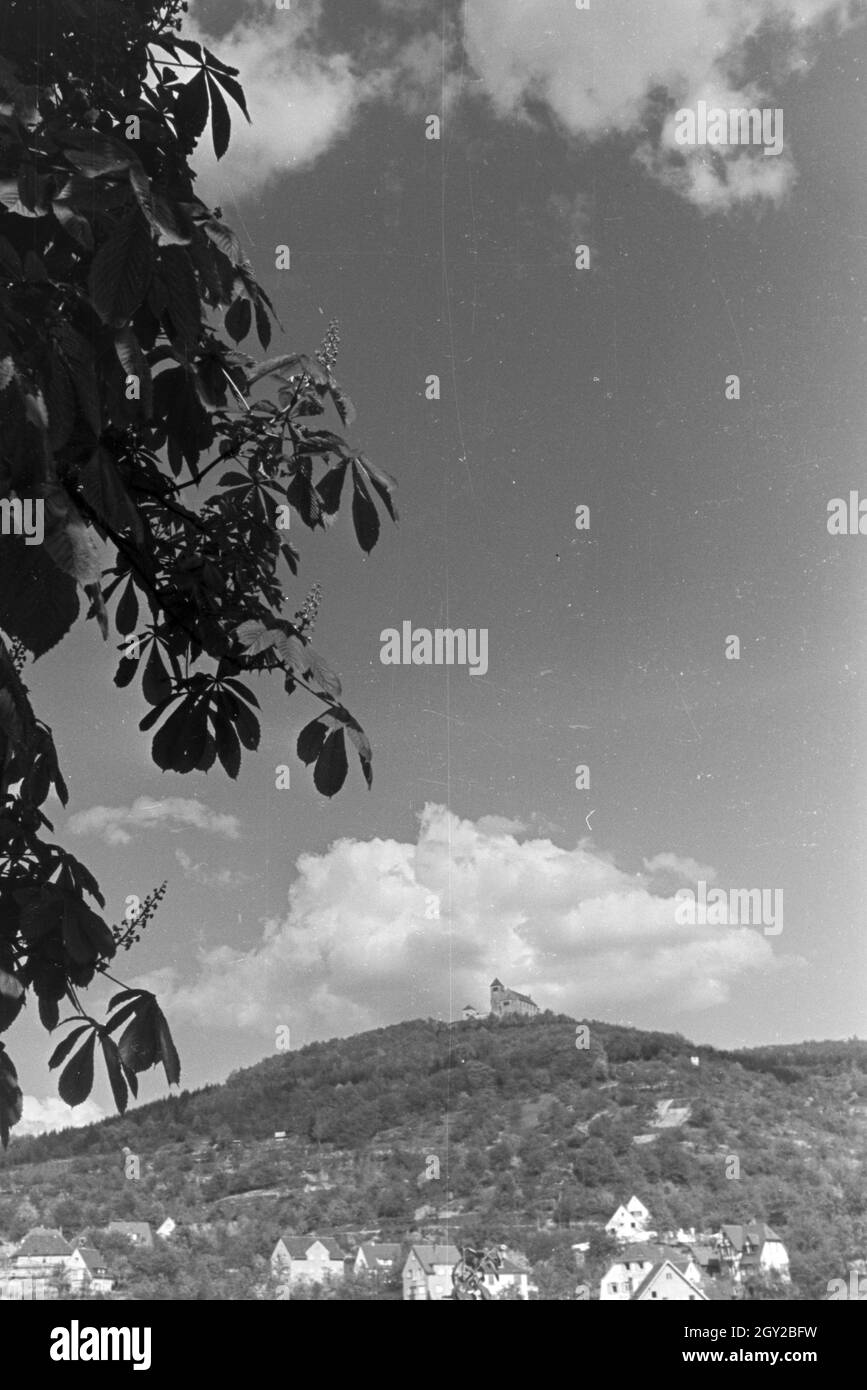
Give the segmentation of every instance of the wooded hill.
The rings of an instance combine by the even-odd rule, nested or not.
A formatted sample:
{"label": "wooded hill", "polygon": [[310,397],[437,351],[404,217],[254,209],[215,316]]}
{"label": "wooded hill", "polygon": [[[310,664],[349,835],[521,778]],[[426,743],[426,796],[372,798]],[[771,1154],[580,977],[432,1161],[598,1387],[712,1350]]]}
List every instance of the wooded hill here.
{"label": "wooded hill", "polygon": [[[186,1247],[192,1260],[196,1241],[228,1242],[220,1267],[230,1261],[241,1282],[258,1272],[279,1231],[336,1233],[350,1250],[358,1237],[500,1240],[527,1252],[553,1284],[575,1282],[570,1243],[591,1238],[591,1278],[609,1254],[601,1225],[635,1191],[650,1209],[657,1231],[760,1219],[774,1227],[789,1248],[796,1298],[824,1297],[828,1280],[845,1274],[847,1260],[867,1256],[867,1189],[864,1160],[867,1120],[867,1042],[830,1041],[726,1052],[694,1045],[683,1037],[589,1021],[585,1040],[572,1019],[547,1013],[532,1019],[410,1022],[269,1057],[218,1085],[168,1098],[82,1129],[14,1141],[0,1163],[0,1235],[14,1239],[38,1220],[72,1232],[116,1219],[159,1220],[168,1214],[193,1231]],[[141,1157],[141,1179],[124,1178],[123,1147]]]}

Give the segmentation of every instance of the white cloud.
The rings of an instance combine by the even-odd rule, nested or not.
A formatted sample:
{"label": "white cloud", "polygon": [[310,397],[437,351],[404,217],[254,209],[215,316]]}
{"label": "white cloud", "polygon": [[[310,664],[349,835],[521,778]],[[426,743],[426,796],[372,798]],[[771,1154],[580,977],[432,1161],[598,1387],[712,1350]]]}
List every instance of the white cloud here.
{"label": "white cloud", "polygon": [[219,870],[209,869],[206,864],[196,863],[183,849],[179,848],[175,850],[175,858],[182,868],[185,877],[196,883],[209,888],[234,888],[242,886],[252,881],[252,876],[240,870],[233,870],[227,867]]}
{"label": "white cloud", "polygon": [[83,1126],[105,1119],[105,1111],[95,1102],[89,1099],[74,1108],[67,1105],[59,1098],[51,1097],[41,1100],[33,1096],[24,1095],[22,1119],[12,1132],[15,1137],[41,1134],[54,1130]]}
{"label": "white cloud", "polygon": [[863,17],[847,0],[661,0],[651,5],[629,0],[607,0],[581,12],[567,0],[467,0],[445,26],[438,6],[381,0],[381,24],[365,29],[353,52],[326,41],[325,0],[310,0],[282,11],[264,0],[247,0],[232,30],[215,39],[198,26],[207,22],[194,8],[184,33],[207,41],[223,60],[238,67],[254,124],[233,116],[233,138],[227,155],[217,164],[206,134],[194,159],[203,195],[213,201],[262,189],[278,173],[307,166],[349,132],[363,106],[384,99],[413,112],[446,115],[462,93],[468,102],[483,98],[501,118],[539,124],[544,109],[565,136],[593,142],[617,133],[635,138],[637,156],[648,171],[704,211],[726,211],[738,204],[778,204],[797,176],[790,149],[771,159],[755,148],[681,148],[674,143],[674,109],[704,101],[729,107],[778,104],[749,81],[747,47],[768,26],[779,36],[774,67],[778,78],[807,70],[818,52],[820,36],[830,22],[844,28]]}
{"label": "white cloud", "polygon": [[778,105],[749,84],[744,72],[746,45],[768,24],[787,36],[788,60],[779,70],[802,71],[809,66],[808,46],[826,22],[851,23],[847,0],[658,0],[653,5],[611,0],[582,12],[560,0],[465,0],[465,42],[469,59],[483,81],[490,102],[500,116],[535,120],[534,103],[541,103],[567,135],[593,140],[618,132],[640,136],[639,155],[646,168],[705,211],[724,211],[743,202],[780,202],[796,176],[790,152],[770,159],[754,148],[701,149],[684,150],[674,144],[673,120],[666,121],[658,140],[646,136],[651,98],[664,90],[674,107],[694,107],[699,99],[726,106]]}
{"label": "white cloud", "polygon": [[197,799],[167,798],[157,800],[141,797],[129,807],[111,807],[98,805],[70,816],[66,828],[70,833],[79,835],[98,834],[110,845],[128,844],[132,838],[131,830],[163,827],[171,830],[186,826],[235,839],[240,837],[240,823],[236,816],[214,812]]}
{"label": "white cloud", "polygon": [[238,68],[251,119],[250,125],[232,103],[232,137],[228,153],[218,163],[207,132],[198,145],[195,160],[200,195],[217,203],[229,195],[240,196],[263,188],[274,175],[308,165],[350,129],[360,104],[378,91],[382,78],[376,73],[362,75],[347,52],[322,52],[318,33],[323,7],[322,0],[308,0],[287,10],[250,4],[230,32],[215,40],[197,26],[195,10],[183,33],[212,47],[222,61]]}
{"label": "white cloud", "polygon": [[711,866],[704,865],[689,857],[679,856],[669,852],[663,852],[643,860],[643,866],[646,873],[653,878],[672,876],[680,882],[695,883],[702,880],[707,883],[713,883],[717,874]]}
{"label": "white cloud", "polygon": [[[267,921],[260,944],[247,952],[224,946],[201,955],[201,976],[191,984],[181,984],[173,974],[160,982],[160,998],[172,1015],[207,1027],[246,1028],[273,1036],[276,1027],[287,1024],[297,1041],[357,1031],[474,1002],[483,1005],[493,975],[534,996],[541,1006],[580,1015],[603,1013],[631,1001],[652,1000],[666,1007],[701,1008],[726,1001],[732,984],[743,975],[775,967],[770,944],[756,929],[675,925],[673,895],[652,894],[642,876],[625,873],[584,843],[567,850],[544,838],[521,840],[501,817],[484,817],[476,823],[451,815],[441,806],[426,807],[416,842],[337,840],[326,853],[300,855],[286,919]],[[655,858],[658,867],[699,866],[664,854]]]}

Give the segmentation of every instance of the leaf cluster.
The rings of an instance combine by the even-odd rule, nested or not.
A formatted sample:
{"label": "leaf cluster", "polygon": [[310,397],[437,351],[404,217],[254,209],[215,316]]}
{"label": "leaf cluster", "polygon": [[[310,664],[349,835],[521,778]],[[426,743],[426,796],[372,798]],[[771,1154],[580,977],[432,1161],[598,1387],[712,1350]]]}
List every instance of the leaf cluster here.
{"label": "leaf cluster", "polygon": [[[320,419],[331,409],[343,430],[351,426],[355,408],[333,374],[339,337],[333,323],[317,356],[285,353],[259,362],[240,347],[254,330],[263,353],[268,351],[277,314],[232,229],[196,195],[191,155],[207,133],[219,159],[227,152],[233,119],[249,119],[237,71],[177,31],[184,6],[152,0],[56,0],[52,5],[9,0],[0,68],[0,501],[9,509],[29,501],[44,511],[44,543],[33,546],[17,533],[0,535],[0,1031],[11,1026],[32,990],[45,1028],[54,1030],[64,998],[86,1020],[77,996],[135,936],[113,934],[101,914],[105,901],[90,870],[48,838],[54,830],[43,809],[50,793],[69,801],[52,733],[32,709],[22,656],[37,660],[61,641],[81,615],[119,638],[115,686],[122,691],[137,681],[149,709],[140,723],[158,768],[180,773],[221,767],[232,780],[260,741],[259,704],[248,677],[279,669],[288,695],[301,686],[325,708],[301,733],[297,750],[321,794],[334,795],[347,777],[347,736],[371,784],[371,743],[341,699],[340,679],[309,641],[320,597],[316,590],[291,619],[282,612],[301,557],[287,537],[292,515],[311,531],[333,523],[347,478],[359,546],[369,553],[381,531],[378,504],[396,521],[393,481]],[[81,1024],[87,1035],[61,1075],[61,1090],[85,1098],[98,1040],[118,1104],[143,1058],[163,1059],[170,1081],[175,1071],[157,1014],[143,1004],[132,1017],[141,1046],[115,1047],[108,1025]],[[13,1064],[0,1054],[0,1139],[20,1117],[20,1094]]]}

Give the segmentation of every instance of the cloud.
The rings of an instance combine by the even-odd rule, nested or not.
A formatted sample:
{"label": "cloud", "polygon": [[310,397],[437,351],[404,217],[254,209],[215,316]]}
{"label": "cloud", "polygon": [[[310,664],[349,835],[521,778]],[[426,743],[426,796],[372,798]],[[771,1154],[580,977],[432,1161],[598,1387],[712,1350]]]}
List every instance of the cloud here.
{"label": "cloud", "polygon": [[[545,109],[565,135],[591,141],[618,134],[639,136],[638,156],[650,172],[705,211],[725,211],[741,203],[778,203],[792,186],[796,170],[789,151],[771,159],[755,148],[681,148],[674,143],[674,110],[703,100],[728,107],[777,105],[746,79],[749,45],[770,26],[786,49],[776,64],[778,78],[808,68],[819,33],[831,22],[843,27],[860,19],[845,0],[669,0],[643,5],[624,0],[580,11],[557,0],[466,0],[464,41],[468,57],[483,83],[489,101],[497,115],[538,123],[540,111]],[[672,107],[657,135],[648,135],[660,99]]]}
{"label": "cloud", "polygon": [[128,844],[132,838],[131,829],[151,829],[162,826],[171,830],[187,826],[234,839],[240,837],[240,823],[236,816],[214,812],[199,800],[179,798],[150,799],[142,797],[137,799],[130,807],[110,807],[98,805],[69,817],[66,828],[70,833],[78,835],[97,834],[110,845]]}
{"label": "cloud", "polygon": [[175,858],[182,867],[185,877],[196,883],[209,888],[234,888],[242,886],[252,881],[252,876],[243,871],[224,868],[216,871],[209,869],[206,865],[194,863],[190,856],[181,848],[175,850]]}
{"label": "cloud", "polygon": [[233,106],[231,143],[227,155],[217,162],[207,133],[198,146],[195,159],[199,195],[215,200],[252,193],[264,187],[275,175],[309,165],[350,129],[360,105],[378,91],[383,80],[377,72],[362,74],[346,51],[323,52],[320,29],[323,12],[323,0],[309,0],[285,10],[249,4],[233,28],[216,40],[201,25],[205,23],[195,9],[183,33],[216,49],[220,60],[238,68],[251,119],[250,125]]}
{"label": "cloud", "polygon": [[[778,204],[793,185],[797,171],[789,148],[773,159],[754,147],[681,148],[674,140],[674,110],[703,100],[729,108],[777,105],[749,76],[752,47],[768,32],[774,33],[774,83],[809,68],[829,27],[845,28],[864,17],[848,0],[661,0],[651,5],[615,0],[580,11],[567,0],[468,0],[444,21],[440,5],[380,0],[380,24],[356,27],[345,39],[326,0],[310,0],[282,11],[264,0],[246,0],[233,27],[216,39],[210,35],[203,6],[195,7],[183,32],[202,39],[239,70],[253,121],[249,127],[237,113],[229,152],[218,164],[206,135],[195,154],[202,194],[215,201],[260,190],[281,172],[306,167],[349,133],[365,105],[382,100],[410,112],[446,115],[461,98],[469,108],[481,99],[502,120],[520,120],[546,131],[551,120],[564,136],[591,143],[617,135],[633,139],[637,157],[649,173],[706,212],[723,212],[742,204]],[[583,227],[586,210],[579,201],[566,216]]]}
{"label": "cloud", "polygon": [[[675,897],[652,894],[642,875],[628,875],[583,842],[570,850],[543,838],[519,840],[513,824],[496,815],[473,821],[458,818],[439,805],[425,808],[415,844],[390,839],[338,840],[324,853],[300,855],[285,919],[266,921],[260,944],[245,952],[225,945],[202,955],[199,979],[186,985],[172,973],[160,981],[160,998],[171,1014],[202,1026],[249,1029],[273,1037],[276,1027],[287,1026],[296,1042],[353,1032],[443,1010],[456,1014],[466,1002],[483,1005],[493,975],[534,996],[541,1006],[586,1017],[642,1000],[668,1007],[698,1009],[724,1002],[739,977],[775,967],[770,944],[756,929],[675,925]],[[701,866],[665,853],[647,862],[680,874]]]}
{"label": "cloud", "polygon": [[689,857],[678,856],[669,852],[664,852],[642,860],[645,873],[653,880],[671,881],[677,884],[694,884],[700,881],[710,884],[715,881],[716,871],[710,866],[704,865]]}
{"label": "cloud", "polygon": [[26,1094],[23,1099],[23,1112],[21,1122],[15,1126],[13,1133],[15,1137],[43,1134],[49,1131],[82,1126],[97,1122],[105,1118],[105,1112],[96,1102],[88,1099],[78,1106],[71,1108],[58,1098],[52,1097],[42,1100]]}

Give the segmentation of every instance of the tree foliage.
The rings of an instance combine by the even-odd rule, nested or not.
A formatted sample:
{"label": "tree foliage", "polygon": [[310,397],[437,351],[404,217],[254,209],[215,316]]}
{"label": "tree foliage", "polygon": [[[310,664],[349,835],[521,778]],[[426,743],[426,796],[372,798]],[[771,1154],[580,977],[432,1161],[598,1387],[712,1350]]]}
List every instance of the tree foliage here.
{"label": "tree foliage", "polygon": [[[190,157],[209,132],[218,159],[228,148],[232,120],[249,118],[237,72],[197,43],[181,37],[178,0],[7,0],[0,63],[0,500],[9,519],[26,500],[43,507],[44,541],[36,545],[5,525],[0,552],[0,1032],[11,1026],[31,992],[46,1030],[58,1027],[61,1001],[72,1006],[74,1026],[51,1056],[63,1098],[76,1105],[91,1089],[97,1042],[120,1111],[141,1072],[161,1062],[170,1083],[181,1071],[165,1018],[152,994],[121,987],[104,1025],[86,1015],[78,997],[148,915],[110,929],[99,884],[84,864],[48,838],[54,830],[42,808],[52,790],[65,807],[68,797],[51,729],[35,715],[24,679],[24,666],[54,648],[82,616],[120,639],[115,685],[122,690],[138,681],[150,709],[141,722],[157,767],[180,773],[221,767],[231,779],[261,739],[257,699],[246,678],[251,673],[279,671],[288,696],[301,686],[324,707],[299,735],[297,753],[321,794],[333,797],[348,776],[347,738],[370,785],[372,748],[361,726],[343,704],[340,679],[311,644],[319,591],[287,617],[284,584],[298,573],[299,556],[286,534],[292,513],[310,530],[328,527],[339,510],[345,480],[351,480],[351,514],[360,547],[369,553],[380,534],[379,505],[396,521],[392,480],[324,423],[328,409],[346,430],[355,412],[334,373],[339,338],[334,324],[316,354],[286,353],[259,362],[240,348],[253,330],[267,353],[277,315],[231,228],[196,195]],[[0,1044],[0,1140],[5,1144],[22,1106],[15,1068]]]}

